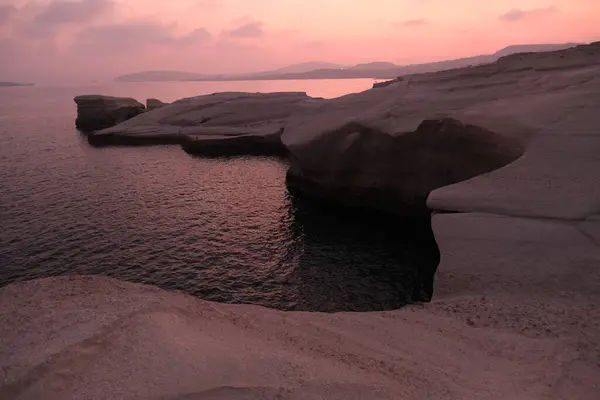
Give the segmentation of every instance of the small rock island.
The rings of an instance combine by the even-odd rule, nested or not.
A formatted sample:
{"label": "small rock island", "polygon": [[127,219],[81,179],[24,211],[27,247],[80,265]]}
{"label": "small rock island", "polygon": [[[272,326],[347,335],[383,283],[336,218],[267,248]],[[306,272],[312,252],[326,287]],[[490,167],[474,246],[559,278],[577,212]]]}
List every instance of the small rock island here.
{"label": "small rock island", "polygon": [[17,87],[28,86],[32,86],[35,84],[29,83],[24,83],[12,82],[0,81],[0,87]]}
{"label": "small rock island", "polygon": [[509,55],[487,65],[409,76],[367,91],[329,100],[312,98],[302,93],[221,93],[184,99],[150,110],[133,99],[78,98],[78,126],[101,129],[87,135],[92,145],[174,144],[193,154],[225,155],[233,153],[283,155],[289,160],[288,185],[294,190],[343,205],[355,205],[399,214],[428,212],[442,259],[435,273],[424,273],[423,293],[413,300],[433,300],[388,312],[333,314],[277,311],[255,306],[210,303],[181,293],[99,277],[60,277],[12,284],[0,290],[1,399],[61,398],[268,399],[562,399],[597,400],[600,388],[600,124],[600,42],[557,51]]}

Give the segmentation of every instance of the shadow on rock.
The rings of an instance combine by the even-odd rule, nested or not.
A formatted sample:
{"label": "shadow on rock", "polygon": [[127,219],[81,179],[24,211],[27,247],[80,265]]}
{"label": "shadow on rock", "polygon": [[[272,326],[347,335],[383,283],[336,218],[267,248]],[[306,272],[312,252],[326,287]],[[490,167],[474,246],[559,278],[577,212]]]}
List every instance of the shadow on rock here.
{"label": "shadow on rock", "polygon": [[344,205],[361,206],[410,216],[416,214],[429,215],[426,198],[432,190],[455,183],[495,170],[513,162],[523,154],[524,148],[519,142],[486,129],[449,118],[423,121],[415,131],[390,134],[361,123],[350,122],[332,131],[317,136],[311,141],[290,147],[290,168],[287,175],[287,187],[314,197],[331,200]]}

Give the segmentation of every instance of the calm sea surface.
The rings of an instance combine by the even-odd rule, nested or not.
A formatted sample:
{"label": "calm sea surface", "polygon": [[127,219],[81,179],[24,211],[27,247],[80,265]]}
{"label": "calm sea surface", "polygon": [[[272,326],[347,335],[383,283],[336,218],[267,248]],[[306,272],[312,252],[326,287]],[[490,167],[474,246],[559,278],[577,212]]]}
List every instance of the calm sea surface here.
{"label": "calm sea surface", "polygon": [[370,88],[372,80],[299,81],[196,83],[130,83],[83,87],[26,87],[0,88],[0,286],[17,281],[56,275],[88,274],[105,275],[187,292],[205,299],[233,303],[251,303],[284,309],[329,311],[348,310],[364,311],[396,308],[406,303],[418,265],[435,262],[430,253],[430,242],[418,235],[410,222],[320,204],[291,196],[285,188],[286,162],[265,158],[250,157],[215,159],[192,158],[177,146],[92,148],[73,126],[77,110],[72,97],[81,94],[103,94],[134,97],[143,102],[148,96],[170,101],[190,96],[221,91],[280,91],[301,90],[318,97],[333,97]]}

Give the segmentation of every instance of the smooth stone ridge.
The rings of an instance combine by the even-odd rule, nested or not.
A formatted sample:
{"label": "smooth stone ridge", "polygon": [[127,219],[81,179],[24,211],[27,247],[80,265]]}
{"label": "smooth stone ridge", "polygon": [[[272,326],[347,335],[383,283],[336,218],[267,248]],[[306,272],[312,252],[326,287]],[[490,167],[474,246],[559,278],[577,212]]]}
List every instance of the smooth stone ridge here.
{"label": "smooth stone ridge", "polygon": [[[497,169],[516,160],[524,148],[529,148],[531,138],[541,133],[562,131],[579,136],[581,129],[594,129],[596,117],[591,115],[597,110],[597,67],[600,62],[600,42],[554,52],[510,55],[488,65],[404,77],[392,83],[359,93],[329,100],[321,104],[309,104],[288,120],[281,140],[290,152],[291,165],[288,182],[298,191],[344,204],[358,202],[367,206],[382,205],[389,210],[399,212],[426,209],[425,200],[429,191]],[[422,122],[450,120],[458,121],[437,132],[429,132],[430,140],[416,138],[427,132]],[[525,159],[532,157],[526,153]]]}
{"label": "smooth stone ridge", "polygon": [[545,396],[529,394],[523,398],[594,399],[600,392],[600,298],[600,173],[600,63],[600,42],[562,53],[513,56],[507,61],[529,59],[536,65],[536,80],[521,80],[522,95],[498,101],[479,112],[479,119],[495,112],[509,120],[526,122],[533,132],[524,155],[504,168],[458,183],[433,190],[428,199],[429,208],[452,213],[436,213],[432,218],[433,229],[441,254],[435,285],[435,298],[441,300],[434,306],[439,315],[462,315],[467,324],[475,328],[511,333],[555,343],[553,349],[540,351],[540,362],[556,377]]}
{"label": "smooth stone ridge", "polygon": [[262,93],[225,92],[183,99],[150,111],[111,128],[94,132],[88,136],[89,143],[95,145],[129,145],[180,144],[186,152],[201,155],[257,154],[278,155],[287,153],[280,140],[286,119],[304,103],[317,101],[300,92]]}

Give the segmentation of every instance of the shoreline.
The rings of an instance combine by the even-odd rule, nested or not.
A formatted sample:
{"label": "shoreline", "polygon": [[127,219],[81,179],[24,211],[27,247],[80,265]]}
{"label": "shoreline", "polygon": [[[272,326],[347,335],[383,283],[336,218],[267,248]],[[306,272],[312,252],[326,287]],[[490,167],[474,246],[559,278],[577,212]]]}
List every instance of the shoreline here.
{"label": "shoreline", "polygon": [[[546,304],[547,298],[508,298],[490,294],[450,295],[426,304],[410,305],[395,311],[319,313],[295,311],[279,311],[258,306],[211,303],[186,294],[100,277],[57,277],[12,284],[0,290],[0,301],[6,311],[6,321],[22,321],[17,331],[4,324],[0,328],[4,340],[0,352],[5,375],[0,386],[0,397],[10,399],[38,397],[63,399],[101,397],[137,398],[142,397],[178,399],[193,398],[303,399],[307,398],[350,399],[428,398],[445,399],[571,398],[594,400],[597,393],[596,377],[600,369],[594,362],[598,349],[595,337],[599,321],[587,326],[577,317],[591,309],[578,301],[572,302],[568,310],[580,312],[569,316],[560,309],[546,317],[528,311],[552,310],[556,301]],[[522,300],[530,305],[519,311]],[[12,307],[4,307],[8,297]],[[45,332],[61,332],[48,337]]]}

